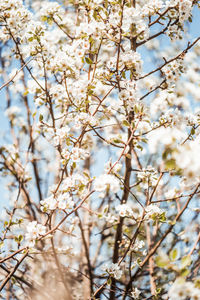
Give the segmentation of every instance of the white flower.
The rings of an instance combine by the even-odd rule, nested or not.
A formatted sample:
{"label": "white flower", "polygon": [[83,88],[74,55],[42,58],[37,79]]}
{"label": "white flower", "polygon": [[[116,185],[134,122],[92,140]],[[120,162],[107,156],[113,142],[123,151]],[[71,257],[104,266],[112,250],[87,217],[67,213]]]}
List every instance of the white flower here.
{"label": "white flower", "polygon": [[35,245],[36,239],[45,234],[46,230],[46,227],[42,225],[37,223],[37,221],[31,221],[33,222],[29,222],[26,228],[27,232],[25,235],[25,240],[27,244],[27,246],[32,247]]}
{"label": "white flower", "polygon": [[68,193],[62,193],[64,194],[60,194],[57,199],[57,205],[59,209],[64,209],[64,210],[68,209],[72,209],[74,205],[74,203],[71,197],[70,197]]}
{"label": "white flower", "polygon": [[141,171],[137,173],[137,176],[140,182],[141,179],[141,186],[146,189],[149,187],[157,185],[156,184],[158,179],[157,175],[157,171],[153,168],[150,166],[149,166],[145,169],[144,169]]}
{"label": "white flower", "polygon": [[137,252],[142,248],[145,246],[145,242],[143,240],[139,240],[137,239],[133,245],[131,247],[131,251],[133,251]]}
{"label": "white flower", "polygon": [[105,216],[103,216],[108,223],[113,224],[118,222],[118,218],[114,215],[113,215],[110,213],[109,213]]}
{"label": "white flower", "polygon": [[60,209],[64,210],[69,209],[69,210],[73,208],[74,204],[73,200],[72,199],[67,192],[63,192],[65,193],[61,193],[57,196],[52,195],[45,199],[41,201],[40,202],[43,211],[50,210]]}
{"label": "white flower", "polygon": [[176,299],[183,300],[188,299],[195,300],[199,300],[200,298],[200,290],[197,288],[195,286],[192,282],[187,282],[182,278],[177,278],[170,288],[168,294],[170,300],[178,300]]}
{"label": "white flower", "polygon": [[[40,10],[39,13],[41,17],[52,16],[57,19],[56,20],[58,23],[58,21],[61,22],[61,16],[65,15],[64,14],[64,11],[59,4],[60,3],[54,2],[44,1]],[[58,16],[60,17],[57,17]]]}
{"label": "white flower", "polygon": [[180,60],[176,60],[169,64],[164,67],[163,68],[162,70],[166,77],[167,82],[169,85],[173,85],[178,79],[181,74],[184,70],[183,59],[178,59]]}
{"label": "white flower", "polygon": [[79,162],[79,161],[84,159],[88,157],[89,156],[89,152],[87,150],[76,147],[74,147],[71,152],[71,158],[73,162]]}
{"label": "white flower", "polygon": [[[84,185],[85,187],[88,182],[88,178],[87,178],[80,174],[76,173],[75,172],[72,176],[68,176],[68,177],[64,179],[61,185],[61,189],[64,191],[74,190],[75,191],[80,192],[79,189],[80,185],[82,188]],[[82,191],[84,192],[84,188]]]}
{"label": "white flower", "polygon": [[[120,172],[120,171],[122,168],[122,164],[118,162],[119,163],[116,163],[112,169],[112,173],[116,173]],[[109,171],[112,166],[112,159],[110,159],[105,165],[104,170],[105,172],[109,172]]]}
{"label": "white flower", "polygon": [[157,216],[161,215],[164,211],[158,207],[158,206],[154,204],[152,204],[148,205],[145,209],[146,211],[146,215],[145,218],[149,218],[154,215]]}
{"label": "white flower", "polygon": [[61,153],[65,160],[68,160],[70,157],[70,151],[69,153],[68,149],[63,149],[62,152],[63,153]]}
{"label": "white flower", "polygon": [[188,182],[189,180],[193,181],[194,178],[199,176],[200,172],[200,162],[199,158],[200,148],[200,143],[199,139],[197,139],[193,141],[190,141],[179,147],[177,153],[176,151],[173,155],[176,161],[177,166],[181,169],[182,169],[183,175],[187,177]]}
{"label": "white flower", "polygon": [[7,109],[6,110],[4,113],[5,116],[11,119],[19,115],[21,111],[22,110],[18,107],[16,106],[12,106]]}
{"label": "white flower", "polygon": [[141,73],[142,69],[142,62],[140,54],[134,51],[131,50],[126,52],[121,55],[121,60],[124,65],[125,65],[127,69],[134,69],[135,74],[138,75]]}
{"label": "white flower", "polygon": [[135,289],[131,292],[131,296],[135,299],[138,299],[140,294],[141,294],[141,291],[137,288],[133,288]]}
{"label": "white flower", "polygon": [[123,217],[133,217],[134,215],[134,214],[131,208],[128,204],[121,204],[120,206],[119,204],[116,208],[116,211],[118,211],[120,216]]}
{"label": "white flower", "polygon": [[100,195],[102,196],[107,192],[105,191],[109,190],[114,193],[117,193],[119,191],[120,187],[119,182],[115,176],[113,175],[107,174],[103,174],[99,176],[99,177],[94,180],[94,187],[95,191],[100,192],[105,192]]}
{"label": "white flower", "polygon": [[71,152],[69,152],[67,148],[62,150],[62,155],[66,161],[67,160],[70,159],[74,162],[80,162],[78,161],[83,160],[89,156],[89,152],[87,150],[76,147],[72,148]]}
{"label": "white flower", "polygon": [[59,129],[56,129],[56,133],[60,138],[62,140],[67,137],[70,130],[71,129],[67,126],[63,127]]}
{"label": "white flower", "polygon": [[57,202],[53,195],[52,195],[47,198],[41,201],[40,200],[40,204],[43,206],[42,210],[55,210],[57,207]]}
{"label": "white flower", "polygon": [[120,266],[119,268],[118,264],[110,263],[112,264],[108,263],[106,264],[102,267],[102,270],[106,272],[110,275],[110,276],[115,278],[116,279],[120,279],[122,275],[122,270],[120,270]]}

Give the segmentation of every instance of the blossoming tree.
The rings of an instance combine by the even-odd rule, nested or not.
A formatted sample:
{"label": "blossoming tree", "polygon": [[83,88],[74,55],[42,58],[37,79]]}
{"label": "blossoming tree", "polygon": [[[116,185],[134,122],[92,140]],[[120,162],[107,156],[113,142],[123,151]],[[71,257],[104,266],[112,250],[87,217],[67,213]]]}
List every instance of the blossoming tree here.
{"label": "blossoming tree", "polygon": [[2,299],[160,299],[200,299],[199,225],[200,159],[200,112],[198,108],[200,97],[200,68],[199,59],[200,49],[199,36],[191,37],[191,27],[198,12],[198,1],[186,0],[76,0],[38,1],[4,0],[0,2],[0,24],[1,102],[6,120],[1,128],[0,166],[1,174],[1,186],[7,196],[2,202],[0,247],[0,287]]}

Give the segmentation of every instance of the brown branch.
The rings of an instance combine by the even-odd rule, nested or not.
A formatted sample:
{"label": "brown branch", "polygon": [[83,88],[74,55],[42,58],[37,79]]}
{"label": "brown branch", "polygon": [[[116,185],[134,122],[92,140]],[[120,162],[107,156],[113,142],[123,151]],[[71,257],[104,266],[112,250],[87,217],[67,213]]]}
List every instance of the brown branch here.
{"label": "brown branch", "polygon": [[55,261],[58,271],[60,278],[66,291],[66,297],[69,297],[66,299],[73,299],[70,296],[71,294],[69,290],[69,287],[68,287],[66,279],[64,277],[62,269],[57,253],[56,253],[54,244],[53,235],[51,238],[51,242],[53,253],[53,254]]}
{"label": "brown branch", "polygon": [[4,280],[1,285],[0,288],[0,292],[4,287],[14,274],[17,270],[20,265],[26,257],[28,255],[28,251],[27,249],[25,253],[15,266],[13,269]]}
{"label": "brown branch", "polygon": [[93,283],[94,285],[93,278],[92,267],[90,259],[89,249],[88,246],[84,232],[84,231],[80,217],[78,214],[77,210],[76,213],[77,217],[78,215],[79,221],[79,225],[81,233],[83,243],[85,252],[85,255],[86,257],[88,270],[90,283],[90,295],[94,294],[93,293]]}
{"label": "brown branch", "polygon": [[11,82],[13,82],[14,79],[24,68],[25,67],[34,59],[32,57],[31,59],[27,61],[27,62],[23,64],[19,70],[17,70],[15,74],[6,82],[0,87],[0,92],[4,87],[8,86]]}
{"label": "brown branch", "polygon": [[18,250],[4,258],[0,260],[0,263],[2,263],[6,261],[7,260],[8,260],[13,257],[17,254],[25,250],[26,249],[28,248],[25,247],[23,248]]}
{"label": "brown branch", "polygon": [[169,60],[165,60],[165,62],[159,67],[148,73],[144,75],[139,78],[138,79],[138,80],[141,79],[145,78],[154,73],[161,70],[163,67],[175,60],[182,57],[185,54],[200,40],[200,37],[196,38],[192,44],[188,43],[188,46],[180,53],[171,59]]}
{"label": "brown branch", "polygon": [[[13,274],[12,277],[13,277],[17,280],[20,281],[29,287],[29,288],[34,289],[35,289],[32,285],[32,284],[27,281],[22,277],[16,276],[18,275]],[[0,268],[6,272],[6,273],[10,273],[10,272],[4,265],[0,265]]]}
{"label": "brown branch", "polygon": [[155,253],[161,244],[172,230],[177,222],[180,218],[188,206],[188,205],[198,190],[200,184],[198,184],[195,189],[194,191],[188,199],[183,207],[180,211],[175,218],[173,223],[163,235],[159,241],[153,246],[146,257],[140,265],[140,268],[138,268],[134,275],[131,278],[129,282],[126,287],[126,290],[125,295],[127,294],[131,286],[132,281],[136,278],[137,274],[139,273],[149,260]]}
{"label": "brown branch", "polygon": [[200,240],[200,231],[195,242],[192,248],[188,254],[190,257],[192,255],[196,248],[196,247]]}

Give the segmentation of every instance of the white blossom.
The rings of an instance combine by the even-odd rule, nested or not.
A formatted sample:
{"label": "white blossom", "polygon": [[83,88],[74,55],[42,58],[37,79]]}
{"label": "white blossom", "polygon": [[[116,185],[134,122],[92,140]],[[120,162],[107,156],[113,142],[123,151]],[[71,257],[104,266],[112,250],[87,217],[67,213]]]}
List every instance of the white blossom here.
{"label": "white blossom", "polygon": [[98,192],[104,192],[100,195],[102,196],[107,192],[105,191],[109,190],[114,193],[117,193],[119,191],[120,187],[119,181],[118,180],[114,175],[106,174],[102,174],[94,180],[94,190]]}
{"label": "white blossom", "polygon": [[200,165],[199,156],[200,146],[199,139],[195,139],[197,140],[187,142],[181,146],[178,147],[176,152],[174,152],[173,157],[175,158],[177,166],[181,169],[182,169],[183,175],[187,177],[188,181],[193,181],[193,179],[199,175],[200,169]]}
{"label": "white blossom", "polygon": [[134,215],[133,211],[129,205],[127,204],[120,204],[122,205],[118,205],[116,208],[116,212],[117,211],[119,212],[119,216],[122,217],[133,217]]}
{"label": "white blossom", "polygon": [[146,213],[145,218],[149,218],[153,216],[153,215],[158,216],[162,214],[163,214],[164,210],[160,209],[157,205],[153,204],[148,205],[145,209]]}
{"label": "white blossom", "polygon": [[107,272],[110,276],[115,278],[116,279],[120,279],[122,275],[122,270],[121,270],[119,265],[118,264],[110,263],[112,264],[108,263],[106,264],[105,264],[102,268],[103,271]]}
{"label": "white blossom", "polygon": [[42,225],[37,223],[37,221],[31,221],[33,222],[29,222],[26,228],[27,233],[25,235],[25,240],[28,246],[30,247],[34,247],[36,240],[40,237],[46,233],[46,227]]}
{"label": "white blossom", "polygon": [[138,299],[141,293],[141,292],[138,288],[133,288],[135,289],[131,292],[131,296],[135,299]]}
{"label": "white blossom", "polygon": [[171,286],[168,293],[169,299],[172,300],[178,299],[183,300],[189,298],[192,300],[196,300],[200,299],[200,296],[199,289],[195,287],[193,283],[188,281],[184,281],[184,279],[180,278],[178,278]]}

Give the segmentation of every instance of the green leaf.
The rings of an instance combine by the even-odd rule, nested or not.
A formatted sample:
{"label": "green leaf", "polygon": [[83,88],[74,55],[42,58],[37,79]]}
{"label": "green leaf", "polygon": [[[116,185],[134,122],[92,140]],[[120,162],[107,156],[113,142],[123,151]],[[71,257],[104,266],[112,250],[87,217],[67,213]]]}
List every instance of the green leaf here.
{"label": "green leaf", "polygon": [[114,139],[113,142],[116,143],[121,143],[121,140],[117,139]]}
{"label": "green leaf", "polygon": [[174,169],[176,167],[176,163],[175,159],[170,159],[166,161],[165,165],[167,169]]}
{"label": "green leaf", "polygon": [[94,92],[91,88],[88,92],[88,95],[91,96]]}
{"label": "green leaf", "polygon": [[32,42],[34,38],[32,37],[31,37],[27,39],[29,40],[27,41]]}
{"label": "green leaf", "polygon": [[172,250],[171,250],[169,254],[170,259],[173,261],[175,261],[177,258],[178,254],[178,250],[176,248]]}
{"label": "green leaf", "polygon": [[156,291],[156,295],[160,294],[160,293],[162,289],[161,288],[157,288]]}
{"label": "green leaf", "polygon": [[105,215],[108,211],[108,205],[106,205],[103,211],[103,212]]}
{"label": "green leaf", "polygon": [[28,89],[26,89],[23,95],[25,96],[29,94],[29,93]]}
{"label": "green leaf", "polygon": [[190,265],[191,265],[192,261],[190,255],[186,255],[188,256],[184,256],[181,260],[181,268],[183,269]]}
{"label": "green leaf", "polygon": [[46,16],[42,16],[41,19],[41,21],[45,22],[46,20],[47,22],[48,17]]}
{"label": "green leaf", "polygon": [[130,127],[130,125],[128,121],[127,120],[123,120],[122,124],[127,127]]}
{"label": "green leaf", "polygon": [[191,130],[191,135],[194,135],[195,133],[195,131],[194,126]]}
{"label": "green leaf", "polygon": [[79,191],[82,192],[84,190],[85,186],[86,185],[82,184],[79,186]]}
{"label": "green leaf", "polygon": [[192,21],[192,19],[191,15],[188,19],[188,20],[191,24]]}
{"label": "green leaf", "polygon": [[166,223],[166,216],[164,211],[159,217],[159,221],[164,223],[165,221]]}
{"label": "green leaf", "polygon": [[12,275],[11,280],[14,285],[16,282],[16,280]]}
{"label": "green leaf", "polygon": [[144,148],[140,145],[135,146],[140,150],[142,151],[143,149]]}
{"label": "green leaf", "polygon": [[181,270],[181,274],[179,274],[183,277],[189,276],[188,275],[190,272],[190,270],[185,268]]}
{"label": "green leaf", "polygon": [[76,164],[77,163],[73,162],[72,167],[74,170],[76,168]]}
{"label": "green leaf", "polygon": [[83,173],[85,176],[86,177],[90,180],[90,178],[89,174],[85,171]]}
{"label": "green leaf", "polygon": [[126,74],[124,70],[122,73],[122,78],[126,79]]}
{"label": "green leaf", "polygon": [[86,63],[91,65],[92,63],[93,65],[93,61],[88,57],[85,57],[85,59]]}
{"label": "green leaf", "polygon": [[158,267],[164,268],[165,267],[169,264],[169,261],[168,257],[164,256],[157,256],[155,260],[156,263]]}
{"label": "green leaf", "polygon": [[21,235],[18,236],[18,240],[20,243],[23,239],[23,236]]}
{"label": "green leaf", "polygon": [[174,221],[169,221],[168,224],[173,225],[177,224],[176,223],[176,220],[172,220]]}
{"label": "green leaf", "polygon": [[111,278],[108,278],[107,283],[109,285],[111,285],[112,282]]}
{"label": "green leaf", "polygon": [[197,279],[195,282],[195,286],[196,288],[200,288],[200,279]]}
{"label": "green leaf", "polygon": [[52,17],[51,19],[50,16],[47,20],[47,23],[50,25],[54,24],[53,23]]}
{"label": "green leaf", "polygon": [[41,113],[39,116],[39,120],[40,122],[43,121],[43,115]]}
{"label": "green leaf", "polygon": [[18,223],[19,225],[23,223],[24,221],[21,217],[18,221]]}

